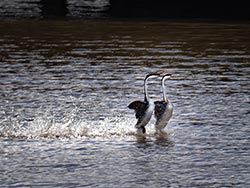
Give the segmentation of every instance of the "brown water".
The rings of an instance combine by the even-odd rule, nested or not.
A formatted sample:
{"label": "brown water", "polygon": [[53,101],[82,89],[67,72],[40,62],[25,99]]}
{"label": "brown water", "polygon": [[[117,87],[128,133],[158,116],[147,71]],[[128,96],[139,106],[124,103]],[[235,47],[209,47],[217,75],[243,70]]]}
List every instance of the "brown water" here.
{"label": "brown water", "polygon": [[[0,134],[0,156],[0,186],[6,187],[176,187],[250,187],[250,125],[250,23],[208,23],[190,22],[97,20],[85,21],[59,21],[13,20],[0,22]],[[143,99],[143,81],[145,74],[159,70],[175,72],[170,80],[166,82],[168,95],[175,107],[174,114],[167,128],[168,135],[165,139],[154,136],[154,118],[147,126],[148,134],[145,139],[136,138],[134,126],[136,121],[133,112],[126,107],[133,100]],[[150,96],[155,100],[161,99],[160,80],[151,81],[149,88]]]}

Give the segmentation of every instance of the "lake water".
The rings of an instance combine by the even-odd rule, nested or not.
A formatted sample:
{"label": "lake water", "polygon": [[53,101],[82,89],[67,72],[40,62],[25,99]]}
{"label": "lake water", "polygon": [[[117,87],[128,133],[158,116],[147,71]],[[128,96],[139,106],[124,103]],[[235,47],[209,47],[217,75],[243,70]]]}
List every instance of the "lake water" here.
{"label": "lake water", "polygon": [[[124,21],[103,19],[99,20],[2,20],[0,26],[0,165],[0,187],[150,187],[250,187],[250,31],[250,23],[195,22],[187,21],[148,21],[144,20]],[[160,70],[173,73],[172,78],[166,82],[168,95],[175,107],[173,116],[166,129],[168,134],[165,138],[154,136],[154,117],[148,125],[146,138],[136,137],[134,125],[136,121],[134,114],[127,106],[131,101],[143,99],[143,80],[146,74]],[[162,98],[159,78],[150,82],[149,93],[154,101]]]}

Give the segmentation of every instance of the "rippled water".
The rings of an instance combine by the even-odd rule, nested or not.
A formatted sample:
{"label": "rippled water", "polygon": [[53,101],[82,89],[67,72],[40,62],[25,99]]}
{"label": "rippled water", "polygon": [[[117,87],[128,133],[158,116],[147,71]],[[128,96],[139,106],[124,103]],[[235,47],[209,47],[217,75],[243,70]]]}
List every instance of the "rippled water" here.
{"label": "rippled water", "polygon": [[[250,128],[249,124],[250,120],[250,27],[249,23],[219,23],[140,21],[114,21],[110,20],[94,21],[34,21],[21,20],[17,21],[1,21],[0,28],[0,136],[0,156],[0,186],[6,187],[161,187],[250,187]],[[154,137],[153,118],[147,127],[148,133],[145,139],[136,137],[134,127],[136,121],[133,112],[126,107],[133,100],[143,99],[143,79],[146,74],[158,70],[174,72],[172,79],[166,82],[168,95],[175,107],[174,114],[167,128],[168,136],[164,138]],[[149,89],[152,100],[159,100],[161,96],[159,79],[150,83]]]}
{"label": "rippled water", "polygon": [[107,16],[108,8],[110,4],[108,0],[80,0],[82,1],[76,0],[54,1],[52,2],[44,0],[0,0],[0,18],[37,18],[58,16],[60,17],[64,16],[68,18],[99,18]]}

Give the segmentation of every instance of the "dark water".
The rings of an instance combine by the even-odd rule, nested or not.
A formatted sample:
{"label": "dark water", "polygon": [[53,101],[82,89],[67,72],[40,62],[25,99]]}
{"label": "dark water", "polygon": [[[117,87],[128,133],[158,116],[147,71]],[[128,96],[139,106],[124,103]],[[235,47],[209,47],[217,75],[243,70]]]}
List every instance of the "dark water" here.
{"label": "dark water", "polygon": [[[113,21],[109,20],[95,21],[20,21],[1,21],[0,28],[0,154],[0,187],[176,187],[250,187],[250,181],[250,90],[250,23],[219,23],[140,21]],[[147,127],[148,133],[145,139],[135,137],[134,127],[135,121],[134,113],[127,108],[128,103],[134,100],[143,99],[143,79],[146,74],[158,70],[174,73],[171,80],[166,82],[168,95],[175,107],[174,114],[167,128],[168,136],[164,138],[154,136],[154,118]],[[150,96],[157,101],[161,96],[159,80],[155,80],[149,85]]]}

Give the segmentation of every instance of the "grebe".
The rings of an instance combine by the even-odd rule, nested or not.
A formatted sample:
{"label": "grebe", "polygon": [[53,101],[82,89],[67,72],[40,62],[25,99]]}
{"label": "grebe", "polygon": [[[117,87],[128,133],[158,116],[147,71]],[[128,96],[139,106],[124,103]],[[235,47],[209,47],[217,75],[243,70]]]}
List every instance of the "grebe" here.
{"label": "grebe", "polygon": [[155,127],[157,135],[158,133],[161,137],[162,136],[166,134],[163,130],[167,125],[172,115],[174,107],[168,98],[167,94],[166,96],[165,80],[170,78],[171,75],[169,74],[164,74],[161,80],[161,84],[163,95],[163,100],[161,101],[155,101],[154,104],[155,104],[154,113],[156,120]]}
{"label": "grebe", "polygon": [[137,120],[138,118],[136,125],[135,123],[135,128],[137,128],[137,133],[141,134],[145,134],[146,130],[145,127],[148,123],[150,120],[153,113],[154,107],[154,103],[150,101],[150,99],[148,95],[148,90],[147,83],[149,78],[157,77],[160,76],[160,73],[153,73],[146,75],[146,76],[144,80],[144,101],[134,101],[128,105],[129,110],[130,109],[134,109],[135,111],[135,115]]}

